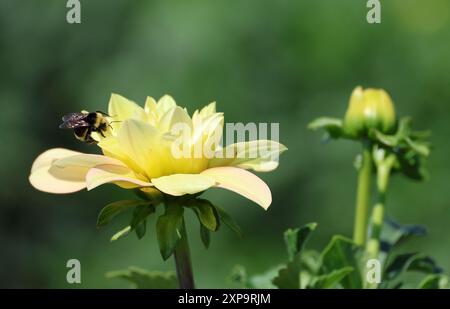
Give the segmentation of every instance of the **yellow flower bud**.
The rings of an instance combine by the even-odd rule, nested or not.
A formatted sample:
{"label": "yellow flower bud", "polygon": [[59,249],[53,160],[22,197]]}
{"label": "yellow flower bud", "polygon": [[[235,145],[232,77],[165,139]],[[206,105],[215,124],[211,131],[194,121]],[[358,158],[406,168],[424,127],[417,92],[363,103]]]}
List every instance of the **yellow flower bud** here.
{"label": "yellow flower bud", "polygon": [[377,129],[384,133],[388,133],[395,128],[396,118],[393,102],[387,92],[382,89],[373,89],[369,88],[364,90],[359,86],[354,89],[351,96],[349,104],[344,121],[344,129],[347,134],[353,137],[359,137],[364,134],[370,129]]}

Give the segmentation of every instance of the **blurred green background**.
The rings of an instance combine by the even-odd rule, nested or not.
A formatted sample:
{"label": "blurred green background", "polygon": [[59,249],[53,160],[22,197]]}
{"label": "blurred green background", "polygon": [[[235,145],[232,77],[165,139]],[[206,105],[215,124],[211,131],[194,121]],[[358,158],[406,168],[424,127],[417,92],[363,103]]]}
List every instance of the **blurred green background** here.
{"label": "blurred green background", "polygon": [[[239,222],[245,233],[242,241],[225,228],[214,235],[209,251],[202,248],[198,235],[198,224],[191,215],[187,223],[198,287],[230,287],[226,279],[235,264],[245,265],[250,273],[258,273],[286,259],[282,231],[314,221],[320,224],[309,246],[320,250],[334,233],[352,236],[356,174],[352,164],[360,146],[344,141],[322,143],[320,134],[307,131],[306,126],[311,119],[321,115],[343,116],[352,89],[357,85],[385,88],[395,101],[398,115],[413,115],[417,129],[432,129],[434,149],[428,165],[431,173],[431,180],[421,185],[399,177],[393,180],[388,201],[388,214],[403,223],[423,223],[429,228],[429,236],[416,241],[406,249],[423,251],[435,257],[445,270],[450,271],[449,143],[450,63],[450,1],[398,0],[382,1],[382,24],[371,25],[366,22],[366,0],[276,1],[247,0],[185,1],[81,1],[82,24],[67,24],[65,1],[0,1],[0,124],[1,128],[0,287],[128,287],[126,282],[105,279],[104,272],[133,265],[155,270],[173,270],[173,260],[163,262],[157,248],[153,217],[146,237],[140,241],[133,235],[111,244],[109,237],[128,222],[126,215],[101,231],[94,227],[98,211],[109,202],[133,196],[111,184],[92,191],[60,196],[37,192],[28,183],[29,170],[35,157],[47,148],[64,147],[90,153],[98,152],[98,148],[78,143],[70,132],[58,129],[62,114],[83,109],[106,110],[110,92],[116,92],[143,104],[147,95],[158,97],[168,93],[191,112],[215,99],[227,122],[280,122],[280,141],[290,148],[282,157],[279,170],[261,176],[273,190],[273,204],[267,213],[255,204],[231,192],[216,190],[207,193],[208,198],[227,209]],[[82,284],[72,286],[66,283],[66,261],[72,258],[80,259],[82,268]]]}

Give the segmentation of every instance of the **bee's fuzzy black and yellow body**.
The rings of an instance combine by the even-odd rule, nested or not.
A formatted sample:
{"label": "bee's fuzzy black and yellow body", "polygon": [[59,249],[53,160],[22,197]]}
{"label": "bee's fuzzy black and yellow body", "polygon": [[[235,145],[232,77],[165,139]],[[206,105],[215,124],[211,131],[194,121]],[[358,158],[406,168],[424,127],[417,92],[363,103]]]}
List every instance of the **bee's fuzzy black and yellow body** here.
{"label": "bee's fuzzy black and yellow body", "polygon": [[80,140],[87,143],[91,144],[96,142],[91,135],[92,132],[97,132],[104,137],[109,128],[110,124],[107,118],[109,116],[105,113],[100,111],[92,112],[83,111],[79,113],[71,113],[66,115],[62,118],[63,122],[59,127],[65,129],[73,129],[75,137]]}

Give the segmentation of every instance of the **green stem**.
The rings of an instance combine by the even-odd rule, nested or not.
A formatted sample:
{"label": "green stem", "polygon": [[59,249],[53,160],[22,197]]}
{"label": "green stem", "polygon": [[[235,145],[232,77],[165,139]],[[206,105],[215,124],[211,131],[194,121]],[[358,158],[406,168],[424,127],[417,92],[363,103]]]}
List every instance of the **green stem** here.
{"label": "green stem", "polygon": [[[380,263],[381,269],[383,268],[380,256],[380,242],[386,208],[386,194],[391,170],[396,158],[395,155],[392,154],[377,165],[377,180],[378,200],[372,211],[371,224],[371,235],[366,247],[366,255],[367,260],[372,259],[377,259]],[[378,283],[374,282],[368,282],[366,287],[374,289],[378,287]]]}
{"label": "green stem", "polygon": [[183,218],[182,226],[180,232],[181,239],[179,241],[174,251],[174,256],[179,286],[182,289],[195,289],[192,267],[191,263],[189,246],[187,236],[185,223]]}
{"label": "green stem", "polygon": [[368,259],[378,258],[380,246],[380,239],[383,223],[384,218],[385,210],[384,194],[380,193],[380,197],[377,203],[374,207],[372,212],[371,225],[371,233],[370,238],[367,243],[366,251]]}
{"label": "green stem", "polygon": [[361,246],[365,245],[367,235],[368,217],[370,198],[371,188],[370,190],[371,180],[372,164],[371,147],[370,143],[366,142],[363,145],[363,149],[361,166],[359,170],[356,203],[355,218],[353,239],[356,244]]}

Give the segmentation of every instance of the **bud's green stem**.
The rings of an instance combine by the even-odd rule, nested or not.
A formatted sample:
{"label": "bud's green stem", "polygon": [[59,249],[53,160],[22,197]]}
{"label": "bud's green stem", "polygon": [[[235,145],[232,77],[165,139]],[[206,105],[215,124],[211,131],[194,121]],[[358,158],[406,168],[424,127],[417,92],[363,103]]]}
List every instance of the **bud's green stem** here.
{"label": "bud's green stem", "polygon": [[[377,163],[377,179],[378,201],[372,210],[371,225],[371,233],[370,238],[367,243],[365,255],[367,259],[378,259],[380,263],[382,263],[380,255],[380,242],[384,219],[386,204],[386,195],[391,171],[396,159],[395,154],[391,154],[381,161]],[[366,287],[374,289],[378,287],[378,283],[367,283]]]}
{"label": "bud's green stem", "polygon": [[357,245],[364,246],[366,241],[367,233],[368,219],[368,215],[370,199],[370,193],[372,165],[371,144],[366,140],[363,145],[362,163],[359,170],[358,181],[357,195],[356,200],[355,221],[354,226],[354,241]]}

